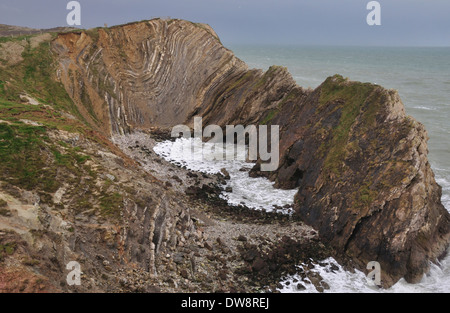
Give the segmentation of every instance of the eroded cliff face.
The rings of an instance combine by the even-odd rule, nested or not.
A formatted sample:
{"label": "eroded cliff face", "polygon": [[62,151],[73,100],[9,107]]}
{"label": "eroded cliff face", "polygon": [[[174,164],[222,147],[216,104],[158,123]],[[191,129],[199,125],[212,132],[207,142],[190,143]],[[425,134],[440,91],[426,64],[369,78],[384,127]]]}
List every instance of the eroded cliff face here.
{"label": "eroded cliff face", "polygon": [[[295,198],[295,208],[305,221],[316,228],[325,242],[331,243],[338,252],[352,257],[361,269],[373,259],[381,264],[385,286],[389,286],[402,277],[411,282],[418,282],[429,266],[428,262],[443,255],[449,237],[449,215],[440,202],[441,188],[436,183],[427,158],[427,134],[423,126],[412,118],[405,115],[403,105],[396,92],[375,85],[350,82],[337,75],[328,79],[314,91],[311,102],[299,108],[298,116],[308,116],[309,123],[298,125],[291,123],[285,133],[292,134],[297,130],[297,136],[291,135],[292,140],[276,178],[279,185],[294,184],[300,189]],[[272,122],[282,124],[282,115]]]}
{"label": "eroded cliff face", "polygon": [[295,203],[296,212],[304,221],[318,230],[323,241],[332,245],[339,255],[352,257],[357,268],[364,269],[368,261],[378,261],[381,265],[384,286],[388,287],[402,277],[416,283],[428,268],[428,261],[434,261],[443,254],[449,242],[450,224],[449,214],[440,202],[441,190],[437,184],[427,159],[427,135],[423,126],[405,113],[403,105],[396,92],[376,85],[349,81],[338,75],[330,77],[315,90],[306,90],[298,86],[284,67],[273,66],[266,72],[250,69],[221,44],[213,30],[205,25],[178,20],[162,20],[158,19],[109,28],[60,34],[51,44],[59,63],[57,76],[85,119],[98,130],[108,135],[155,128],[169,129],[178,124],[192,125],[194,116],[203,116],[203,124],[234,125],[266,124],[280,125],[280,167],[274,172],[260,172],[257,162],[251,175],[266,175],[281,188],[298,188]]}
{"label": "eroded cliff face", "polygon": [[[101,137],[82,135],[57,129],[46,132],[44,127],[25,126],[28,133],[38,131],[48,137],[30,148],[35,150],[35,155],[26,150],[21,151],[29,160],[21,160],[21,165],[27,173],[35,165],[42,169],[34,170],[35,182],[16,169],[10,168],[17,173],[2,172],[0,187],[0,198],[3,204],[0,211],[0,292],[154,292],[163,289],[161,282],[173,274],[176,280],[176,271],[166,269],[166,253],[173,253],[182,241],[188,244],[199,244],[203,239],[201,235],[197,235],[189,206],[185,200],[148,173],[144,172],[136,163],[113,148],[109,149],[101,143]],[[72,268],[65,268],[72,261],[78,262],[82,271],[81,284],[72,286],[68,282]],[[28,139],[12,121],[10,125],[0,124],[0,134],[4,140],[5,130],[16,133],[16,145]],[[184,232],[196,234],[184,239]],[[9,167],[12,161],[2,159]]]}
{"label": "eroded cliff face", "polygon": [[61,59],[61,79],[79,107],[88,110],[89,115],[101,124],[109,125],[109,129],[104,129],[112,133],[128,132],[131,128],[168,127],[184,122],[197,106],[201,106],[205,98],[211,97],[211,90],[216,85],[246,70],[245,64],[234,57],[232,53],[221,45],[213,31],[208,26],[182,21],[167,21],[155,20],[148,22],[138,23],[106,29],[100,29],[89,32],[72,33],[61,35],[55,41],[53,46]]}

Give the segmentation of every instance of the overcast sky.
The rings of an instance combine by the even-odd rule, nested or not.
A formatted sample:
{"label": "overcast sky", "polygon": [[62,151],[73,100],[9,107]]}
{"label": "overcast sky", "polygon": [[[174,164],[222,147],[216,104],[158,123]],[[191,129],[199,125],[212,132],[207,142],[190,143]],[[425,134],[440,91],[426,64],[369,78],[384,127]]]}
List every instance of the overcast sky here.
{"label": "overcast sky", "polygon": [[[450,46],[450,0],[380,0],[381,8],[381,26],[369,26],[366,22],[368,11],[366,7],[369,0],[146,0],[79,0],[81,7],[81,28],[103,26],[106,22],[109,26],[156,17],[168,17],[185,19],[197,22],[207,23],[213,27],[225,45],[239,44],[328,45],[390,45],[427,46]],[[65,7],[70,0],[0,0],[0,23],[38,28],[48,28],[66,25],[66,17],[69,12]]]}

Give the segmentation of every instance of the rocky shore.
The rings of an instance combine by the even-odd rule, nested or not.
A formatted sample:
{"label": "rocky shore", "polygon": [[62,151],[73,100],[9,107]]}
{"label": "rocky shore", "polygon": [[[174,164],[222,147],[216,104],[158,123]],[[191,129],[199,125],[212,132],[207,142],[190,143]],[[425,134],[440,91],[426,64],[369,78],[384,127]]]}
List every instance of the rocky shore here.
{"label": "rocky shore", "polygon": [[[3,37],[0,46],[0,290],[12,292],[98,292],[277,291],[280,278],[296,272],[303,280],[298,288],[310,281],[320,292],[328,287],[311,270],[313,263],[333,255],[350,268],[364,271],[369,261],[381,263],[383,287],[388,288],[402,278],[417,283],[430,266],[446,253],[450,240],[450,216],[441,203],[441,187],[437,184],[427,156],[427,133],[423,125],[407,115],[398,93],[374,84],[356,82],[338,75],[332,75],[314,90],[299,87],[285,67],[273,66],[266,71],[251,69],[222,44],[213,29],[207,25],[174,19],[155,19],[118,26],[35,35],[31,30],[26,37]],[[180,123],[192,128],[195,116],[203,117],[203,125],[279,125],[279,168],[269,173],[260,171],[261,160],[257,160],[249,175],[268,177],[278,188],[297,189],[292,215],[255,211],[243,206],[232,207],[219,197],[227,172],[212,175],[190,171],[166,162],[151,150],[156,141],[167,139],[171,128]],[[82,269],[81,286],[67,285],[67,263],[77,261]],[[2,32],[14,34],[17,29],[1,26]]]}
{"label": "rocky shore", "polygon": [[[212,175],[190,171],[167,162],[152,152],[152,146],[162,137],[139,133],[113,139],[124,152],[122,158],[101,146],[74,134],[58,131],[50,134],[54,140],[75,146],[91,157],[85,165],[99,174],[94,177],[82,176],[85,187],[65,184],[58,189],[50,200],[40,194],[26,191],[10,185],[2,185],[1,199],[5,199],[5,213],[0,216],[0,236],[1,258],[0,291],[8,292],[278,292],[281,278],[297,273],[304,275],[304,284],[314,283],[321,292],[325,285],[307,265],[330,256],[330,251],[319,240],[317,232],[300,221],[286,215],[252,210],[243,206],[233,207],[220,197],[222,174]],[[102,197],[102,188],[128,190],[124,196],[122,211],[117,218],[95,208],[95,198]],[[79,262],[83,272],[80,286],[69,286],[66,281],[66,263],[73,260]],[[155,206],[167,208],[164,214],[147,215],[147,204],[154,202]],[[91,199],[80,208],[74,206],[75,194],[81,192],[82,199]],[[161,237],[145,243],[152,231]],[[93,186],[103,186],[99,190]]]}
{"label": "rocky shore", "polygon": [[[190,216],[195,226],[196,232],[185,231],[179,234],[181,239],[177,248],[166,254],[157,268],[157,272],[166,273],[173,272],[160,287],[161,291],[178,292],[182,287],[190,291],[215,292],[278,292],[279,282],[282,277],[303,272],[304,284],[314,282],[317,289],[323,291],[322,284],[326,287],[308,267],[312,262],[317,262],[324,259],[330,255],[330,251],[321,243],[315,230],[296,219],[281,213],[268,213],[251,209],[244,206],[230,206],[220,195],[225,177],[224,173],[210,174],[191,171],[166,161],[154,153],[152,149],[158,141],[170,139],[166,136],[155,136],[151,133],[136,132],[128,135],[116,136],[112,139],[126,154],[138,162],[146,170],[179,193],[180,197],[187,195],[190,208]],[[298,266],[306,263],[304,268]]]}

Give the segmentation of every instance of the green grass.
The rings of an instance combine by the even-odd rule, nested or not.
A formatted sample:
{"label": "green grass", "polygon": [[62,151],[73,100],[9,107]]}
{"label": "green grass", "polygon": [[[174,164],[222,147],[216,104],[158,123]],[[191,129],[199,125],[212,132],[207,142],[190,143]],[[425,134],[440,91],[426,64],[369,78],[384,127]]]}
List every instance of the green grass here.
{"label": "green grass", "polygon": [[[66,118],[51,107],[39,105],[37,106],[10,101],[2,99],[0,103],[0,119],[7,122],[0,122],[0,181],[19,188],[36,192],[40,197],[42,203],[53,204],[52,195],[63,183],[74,187],[72,193],[67,199],[73,199],[67,208],[77,211],[85,211],[91,209],[99,210],[102,216],[115,221],[119,220],[123,202],[120,194],[112,192],[100,191],[94,182],[98,175],[96,170],[85,164],[91,157],[83,152],[81,147],[72,145],[62,140],[51,140],[47,133],[54,129],[59,129],[77,132],[100,144],[104,144],[102,137],[98,137],[85,126],[76,120]],[[19,119],[29,119],[43,124],[43,126],[28,125]],[[77,186],[82,182],[82,192]],[[119,190],[113,185],[110,190]]]}
{"label": "green grass", "polygon": [[275,118],[279,113],[279,110],[277,109],[271,109],[266,116],[260,123],[260,125],[266,125],[272,121],[274,117]]}
{"label": "green grass", "polygon": [[[33,191],[39,194],[42,203],[52,204],[52,195],[63,184],[74,186],[72,195],[67,197],[74,199],[69,208],[78,211],[84,211],[94,208],[98,209],[101,215],[116,221],[120,219],[120,215],[123,205],[123,195],[113,190],[118,190],[114,183],[109,181],[105,191],[101,191],[95,184],[93,178],[97,177],[97,173],[89,166],[84,163],[91,157],[83,153],[81,147],[75,147],[65,142],[59,141],[53,142],[47,135],[48,128],[44,126],[31,126],[17,121],[10,124],[0,123],[0,173],[0,180],[23,189]],[[75,187],[82,182],[82,190]]]}
{"label": "green grass", "polygon": [[6,216],[10,213],[8,209],[6,208],[7,204],[8,203],[4,200],[0,198],[0,216]]}
{"label": "green grass", "polygon": [[113,217],[114,219],[118,219],[120,218],[120,214],[123,204],[123,196],[119,193],[116,192],[112,193],[107,193],[100,197],[100,208],[102,215],[110,217]]}
{"label": "green grass", "polygon": [[280,108],[281,108],[287,103],[290,101],[294,100],[299,94],[297,90],[295,88],[289,92],[281,101],[278,106]]}
{"label": "green grass", "polygon": [[372,190],[370,189],[368,184],[361,186],[360,189],[358,191],[358,195],[356,203],[358,203],[363,206],[366,206],[371,204],[375,199],[378,193],[376,192],[378,191]]}
{"label": "green grass", "polygon": [[11,121],[11,122],[20,123],[19,120],[22,119],[31,120],[42,124],[49,129],[57,129],[74,132],[84,133],[87,128],[86,125],[76,120],[72,120],[64,117],[60,111],[55,110],[51,107],[47,107],[40,105],[33,105],[21,103],[0,99],[0,120]]}
{"label": "green grass", "polygon": [[10,212],[7,208],[0,208],[0,216],[7,216],[11,213]]}
{"label": "green grass", "polygon": [[[319,111],[323,110],[328,104],[339,101],[343,104],[335,106],[342,111],[338,125],[332,131],[332,136],[330,141],[321,147],[321,152],[328,151],[324,163],[324,170],[339,174],[340,172],[339,168],[344,160],[347,150],[347,146],[351,128],[366,102],[369,96],[377,86],[366,83],[353,82],[349,83],[341,76],[337,75],[331,78],[328,78],[322,86],[319,102]],[[375,110],[369,110],[368,113],[374,115]]]}
{"label": "green grass", "polygon": [[47,158],[41,153],[41,149],[45,149],[45,143],[44,136],[46,132],[45,127],[36,127],[23,124],[8,125],[4,123],[0,123],[0,158],[2,161],[0,164],[0,178],[5,181],[30,191],[38,186],[47,191],[55,191],[56,182],[53,179],[55,172],[47,167]]}
{"label": "green grass", "polygon": [[1,43],[10,42],[16,42],[24,40],[30,40],[28,39],[32,37],[35,35],[23,35],[19,36],[6,36],[0,37],[0,45]]}
{"label": "green grass", "polygon": [[17,247],[17,244],[14,242],[10,242],[5,244],[0,244],[0,261],[3,261],[5,257],[5,256],[12,255],[15,251]]}
{"label": "green grass", "polygon": [[[95,184],[98,177],[98,168],[93,168],[85,162],[92,157],[83,152],[82,148],[73,146],[65,141],[50,139],[49,132],[55,130],[63,130],[80,135],[109,149],[109,143],[106,138],[95,132],[80,115],[73,102],[65,90],[64,86],[55,80],[56,65],[50,50],[50,42],[44,42],[34,49],[28,45],[22,55],[24,59],[21,63],[0,69],[0,181],[5,185],[35,192],[40,196],[41,202],[60,208],[66,208],[77,211],[98,210],[102,216],[118,222],[123,205],[123,195],[117,192],[121,189],[113,183],[106,189],[101,188]],[[65,203],[58,206],[53,203],[53,194],[62,185],[72,186],[65,196]],[[21,102],[20,95],[25,93],[38,100],[42,105],[32,105]],[[83,97],[89,113],[95,117],[87,92]],[[22,120],[29,120],[40,123],[41,126],[29,125]],[[76,119],[69,118],[64,112],[71,113]],[[96,30],[90,33],[94,36],[98,33]],[[7,247],[9,253],[12,248]],[[77,77],[71,77],[76,81]]]}
{"label": "green grass", "polygon": [[83,31],[92,38],[94,42],[97,42],[99,40],[100,34],[99,36],[99,31],[100,27],[96,27],[98,28],[94,28],[85,30]]}
{"label": "green grass", "polygon": [[[385,160],[389,155],[385,150],[383,139],[392,136],[396,138],[405,138],[413,125],[404,125],[394,134],[387,134],[385,127],[378,127],[377,120],[378,113],[383,117],[385,110],[387,91],[379,86],[366,83],[350,82],[337,75],[326,80],[322,86],[321,93],[319,100],[317,114],[333,114],[339,110],[340,116],[338,124],[332,128],[328,139],[319,148],[320,155],[324,158],[323,173],[333,173],[335,183],[349,178],[348,175],[356,175],[360,177],[358,189],[347,196],[356,208],[369,207],[376,199],[382,190],[389,189],[401,183],[402,180],[415,169],[407,162],[393,159]],[[376,156],[366,162],[359,172],[353,172],[347,168],[347,156],[359,156],[363,155]],[[364,143],[364,151],[360,145],[360,141]],[[320,132],[320,125],[318,125],[316,132]],[[356,122],[357,126],[352,130]],[[385,162],[391,162],[390,166]]]}
{"label": "green grass", "polygon": [[[44,41],[35,48],[31,48],[29,42],[25,47],[23,54],[22,52],[23,61],[15,65],[4,68],[0,72],[0,101],[5,102],[13,102],[20,103],[20,94],[26,93],[42,103],[50,105],[57,110],[65,111],[75,116],[85,123],[84,120],[62,84],[55,79],[57,65],[51,50],[50,41]],[[28,38],[33,36],[21,36]]]}
{"label": "green grass", "polygon": [[65,149],[67,153],[62,153],[55,147],[53,147],[52,150],[55,160],[55,164],[63,166],[69,169],[73,172],[77,171],[76,170],[76,165],[84,164],[90,157],[86,155],[84,155],[77,153],[78,149],[72,147]]}
{"label": "green grass", "polygon": [[47,128],[44,126],[33,126],[21,123],[13,123],[9,125],[5,123],[0,123],[0,158],[2,161],[0,164],[0,179],[18,187],[28,190],[40,190],[44,192],[53,193],[59,188],[60,183],[57,179],[58,170],[64,170],[69,172],[76,176],[80,176],[83,171],[82,166],[90,157],[79,152],[78,148],[60,146],[51,142],[47,135]]}
{"label": "green grass", "polygon": [[36,49],[31,49],[29,45],[22,55],[24,59],[22,66],[23,66],[23,82],[27,90],[30,94],[35,95],[43,100],[43,102],[51,105],[57,109],[65,110],[76,115],[80,115],[73,102],[67,93],[63,85],[53,79],[56,68],[53,57],[50,52],[50,42],[43,42]]}
{"label": "green grass", "polygon": [[248,71],[238,79],[227,88],[226,92],[229,92],[241,86],[248,81],[253,77],[253,73],[250,71]]}
{"label": "green grass", "polygon": [[279,70],[284,68],[284,69],[286,68],[281,66],[275,65],[273,65],[267,70],[257,83],[256,82],[255,88],[259,88],[265,86],[266,84]]}

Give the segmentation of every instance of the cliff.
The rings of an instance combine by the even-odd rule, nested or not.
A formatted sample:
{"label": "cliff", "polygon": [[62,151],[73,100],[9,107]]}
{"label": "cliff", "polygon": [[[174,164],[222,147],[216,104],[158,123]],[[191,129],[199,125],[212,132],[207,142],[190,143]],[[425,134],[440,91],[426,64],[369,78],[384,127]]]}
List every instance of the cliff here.
{"label": "cliff", "polygon": [[[353,260],[353,266],[363,270],[369,261],[378,261],[381,265],[384,286],[388,287],[404,276],[408,282],[417,282],[432,262],[443,255],[450,240],[450,216],[440,202],[441,193],[427,159],[427,135],[423,126],[407,115],[397,93],[372,84],[353,82],[338,75],[332,76],[314,90],[306,90],[297,85],[285,67],[273,66],[266,72],[250,69],[221,44],[216,34],[209,26],[185,21],[158,19],[113,27],[60,33],[38,49],[55,65],[42,76],[50,81],[44,89],[36,75],[31,88],[21,84],[16,90],[39,94],[87,127],[94,133],[106,137],[119,134],[129,134],[137,130],[169,130],[180,123],[192,126],[194,116],[203,116],[203,124],[234,125],[280,125],[280,166],[275,172],[260,172],[258,161],[250,174],[267,176],[281,188],[298,188],[295,203],[296,214],[307,224],[318,230],[321,240],[335,250],[335,255]],[[142,214],[152,216],[170,231],[177,223],[175,217],[186,210],[182,206],[168,214],[146,211],[137,198],[123,214],[126,224],[131,215],[138,220]],[[148,236],[153,239],[155,228],[145,228],[141,239],[128,235],[131,245],[148,247]],[[153,199],[167,208],[172,198],[164,187],[155,187],[161,195]],[[153,247],[134,255],[134,260],[158,252]],[[15,86],[3,93],[13,100]],[[56,92],[45,94],[49,83]],[[134,232],[130,227],[125,233]]]}

